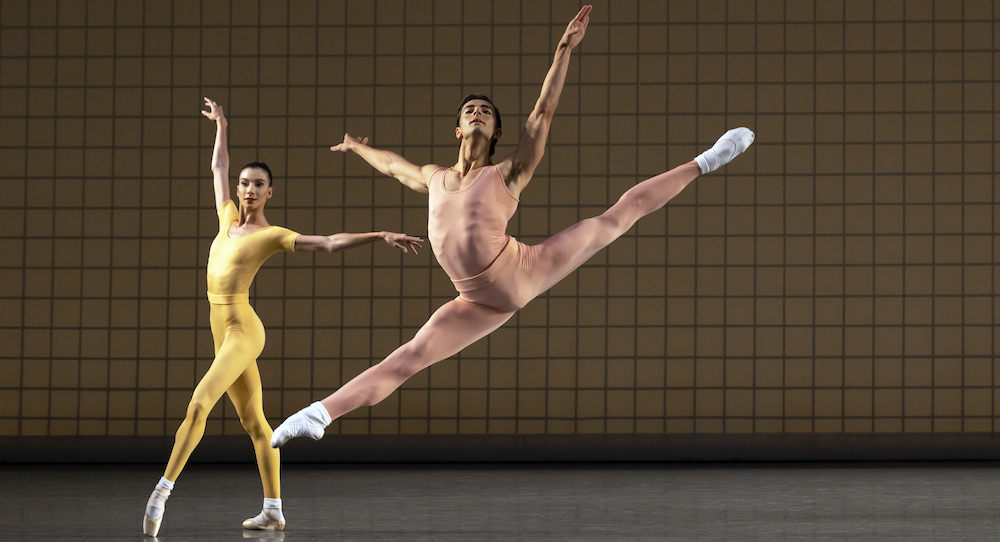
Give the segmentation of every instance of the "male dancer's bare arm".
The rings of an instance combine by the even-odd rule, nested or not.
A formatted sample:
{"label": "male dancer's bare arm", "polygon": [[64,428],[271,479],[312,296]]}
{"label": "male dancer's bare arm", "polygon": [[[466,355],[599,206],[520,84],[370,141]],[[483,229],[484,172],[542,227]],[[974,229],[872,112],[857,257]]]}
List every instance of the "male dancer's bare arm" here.
{"label": "male dancer's bare arm", "polygon": [[321,251],[334,252],[358,246],[382,239],[388,244],[403,251],[405,254],[410,246],[416,255],[417,249],[421,247],[422,239],[418,237],[413,237],[402,233],[382,232],[356,233],[341,233],[328,236],[304,235],[297,236],[294,249],[298,252],[306,251],[308,252]]}
{"label": "male dancer's bare arm", "polygon": [[339,151],[344,152],[353,151],[361,157],[379,172],[396,179],[406,186],[418,192],[428,193],[427,184],[431,175],[438,167],[432,165],[418,166],[413,164],[397,154],[390,151],[377,149],[366,145],[368,138],[355,138],[345,133],[343,143],[331,147],[331,151]]}
{"label": "male dancer's bare arm", "polygon": [[510,172],[507,176],[508,186],[516,196],[526,187],[543,155],[548,133],[564,84],[569,64],[571,51],[580,43],[586,31],[592,6],[586,4],[569,24],[557,46],[552,64],[544,80],[539,97],[530,115],[520,136],[517,147],[513,154],[504,160],[511,159]]}
{"label": "male dancer's bare arm", "polygon": [[222,205],[226,200],[230,199],[229,174],[229,159],[226,130],[228,125],[221,106],[206,97],[204,102],[211,110],[201,112],[204,116],[216,122],[217,130],[211,168],[214,176],[214,187],[216,199],[216,208]]}

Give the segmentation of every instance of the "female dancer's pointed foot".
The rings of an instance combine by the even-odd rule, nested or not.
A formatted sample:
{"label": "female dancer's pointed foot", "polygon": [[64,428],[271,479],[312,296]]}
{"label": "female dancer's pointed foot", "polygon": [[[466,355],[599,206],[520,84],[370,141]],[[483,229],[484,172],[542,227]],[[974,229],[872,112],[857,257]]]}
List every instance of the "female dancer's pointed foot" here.
{"label": "female dancer's pointed foot", "polygon": [[717,141],[713,147],[695,158],[703,175],[718,169],[732,161],[738,155],[744,152],[754,141],[755,135],[749,128],[739,127],[728,131]]}
{"label": "female dancer's pointed foot", "polygon": [[288,440],[298,437],[306,437],[316,440],[322,439],[325,429],[332,421],[325,407],[319,402],[315,402],[307,407],[290,416],[274,430],[271,440],[271,446],[277,448],[285,444]]}
{"label": "female dancer's pointed foot", "polygon": [[166,501],[170,494],[170,490],[157,486],[153,491],[149,498],[144,515],[143,524],[143,531],[146,536],[156,537],[162,520]]}
{"label": "female dancer's pointed foot", "polygon": [[256,516],[248,519],[243,522],[243,528],[249,530],[281,531],[285,528],[286,523],[283,517],[277,517],[273,516],[264,509],[262,512]]}

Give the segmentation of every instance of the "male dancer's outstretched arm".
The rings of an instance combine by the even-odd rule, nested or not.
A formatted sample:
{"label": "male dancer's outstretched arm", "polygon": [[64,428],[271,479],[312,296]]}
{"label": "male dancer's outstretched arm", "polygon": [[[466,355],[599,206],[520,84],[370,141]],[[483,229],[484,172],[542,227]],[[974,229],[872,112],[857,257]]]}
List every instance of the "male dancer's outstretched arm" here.
{"label": "male dancer's outstretched arm", "polygon": [[343,143],[330,147],[330,151],[354,152],[377,170],[385,175],[395,178],[404,185],[418,192],[424,193],[428,192],[427,184],[430,177],[438,167],[434,165],[417,166],[394,152],[374,148],[366,145],[368,138],[355,138],[345,133]]}
{"label": "male dancer's outstretched arm", "polygon": [[517,197],[530,181],[534,171],[544,154],[544,150],[552,120],[564,86],[572,49],[579,45],[586,31],[592,6],[585,5],[567,27],[556,48],[552,64],[543,82],[539,97],[525,124],[515,151],[500,162],[501,171],[513,195]]}

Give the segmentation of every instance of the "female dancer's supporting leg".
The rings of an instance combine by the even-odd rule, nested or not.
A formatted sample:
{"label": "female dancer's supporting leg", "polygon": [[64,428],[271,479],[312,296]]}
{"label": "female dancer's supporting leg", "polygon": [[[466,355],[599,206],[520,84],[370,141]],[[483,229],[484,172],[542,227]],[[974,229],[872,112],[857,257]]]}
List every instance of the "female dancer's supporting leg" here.
{"label": "female dancer's supporting leg", "polygon": [[[291,438],[305,436],[317,440],[323,436],[325,428],[335,419],[361,406],[371,406],[384,399],[415,373],[454,354],[495,330],[512,316],[514,312],[499,312],[457,299],[447,303],[437,310],[411,341],[400,347],[384,360],[366,370],[329,396],[292,415],[276,428],[271,439],[272,446],[281,446]],[[690,162],[639,183],[622,195],[618,202],[601,215],[579,222],[532,248],[535,254],[519,283],[526,279],[532,286],[531,298],[544,292],[631,228],[638,219],[659,209],[702,173],[717,169],[745,150],[753,140],[753,132],[741,127],[728,132],[708,151]]]}
{"label": "female dancer's supporting leg", "polygon": [[[276,524],[283,523],[280,500],[280,454],[269,446],[271,430],[263,411],[261,395],[262,386],[256,359],[264,347],[264,328],[248,304],[231,305],[213,306],[212,325],[216,356],[211,366],[194,391],[184,420],[176,432],[175,443],[163,475],[147,504],[144,531],[151,536],[156,536],[166,500],[190,456],[203,437],[208,415],[223,393],[227,393],[253,443],[263,488],[264,504],[261,514],[269,513]],[[238,320],[242,325],[228,326],[234,320]],[[265,519],[258,515],[258,520]]]}

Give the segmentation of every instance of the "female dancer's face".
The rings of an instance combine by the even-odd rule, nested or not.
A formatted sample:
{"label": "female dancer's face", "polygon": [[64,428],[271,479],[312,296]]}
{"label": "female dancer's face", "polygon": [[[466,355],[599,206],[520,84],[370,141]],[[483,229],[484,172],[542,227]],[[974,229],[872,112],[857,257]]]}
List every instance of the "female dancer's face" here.
{"label": "female dancer's face", "polygon": [[257,168],[246,168],[241,171],[239,178],[237,192],[241,205],[248,209],[262,208],[267,200],[273,195],[273,187],[271,187],[267,174],[264,170]]}

